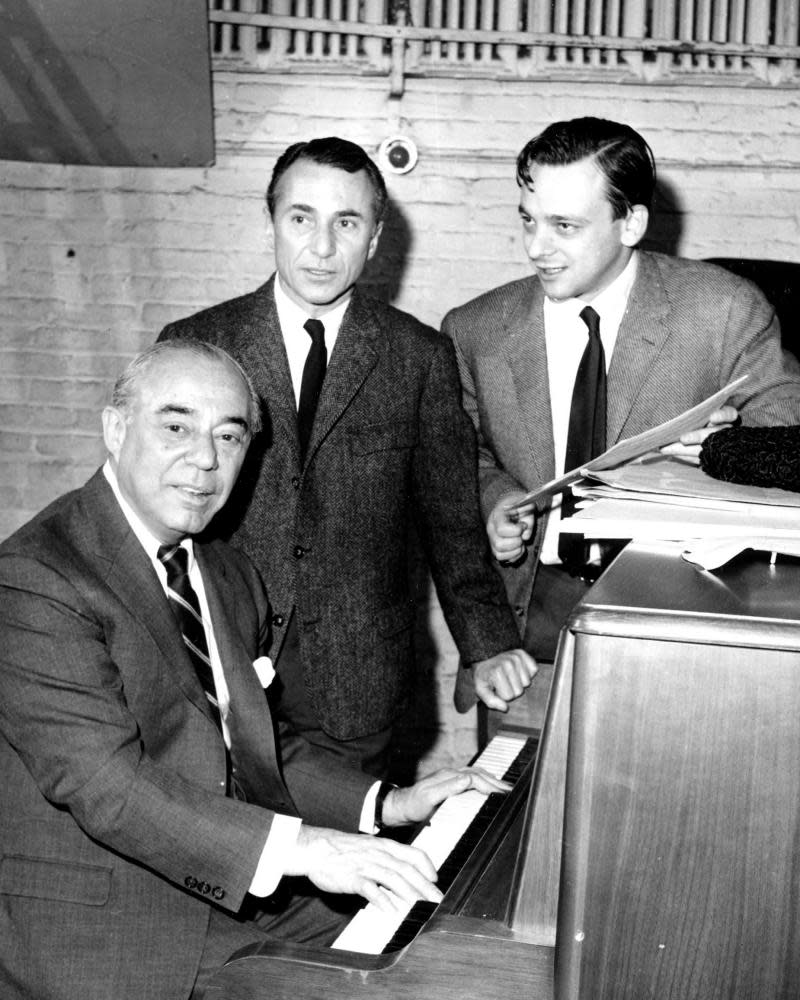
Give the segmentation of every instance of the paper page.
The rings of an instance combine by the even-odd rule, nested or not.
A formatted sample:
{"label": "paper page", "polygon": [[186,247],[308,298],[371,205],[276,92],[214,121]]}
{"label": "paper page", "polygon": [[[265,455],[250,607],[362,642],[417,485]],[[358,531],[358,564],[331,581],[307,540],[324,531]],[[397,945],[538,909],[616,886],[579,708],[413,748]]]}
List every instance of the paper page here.
{"label": "paper page", "polygon": [[531,512],[539,501],[560,492],[583,475],[593,471],[604,470],[632,460],[676,441],[682,434],[704,427],[710,415],[724,404],[738,387],[742,385],[749,377],[745,374],[734,380],[705,400],[674,418],[638,435],[619,442],[582,468],[574,469],[530,492],[511,509],[519,515]]}
{"label": "paper page", "polygon": [[740,505],[739,510],[710,510],[671,505],[667,502],[643,504],[637,500],[601,499],[590,503],[562,522],[562,530],[580,533],[589,538],[615,537],[633,539],[646,538],[683,539],[703,537],[769,535],[800,538],[800,508],[792,507],[770,508],[756,517],[748,506]]}
{"label": "paper page", "polygon": [[594,496],[592,482],[600,484],[598,490],[609,496],[610,490],[616,495],[649,494],[657,499],[689,498],[694,506],[708,505],[712,500],[732,504],[763,505],[785,507],[800,507],[800,493],[773,487],[764,487],[736,484],[713,478],[698,467],[660,454],[641,462],[636,462],[612,471],[596,470],[577,490],[584,496]]}

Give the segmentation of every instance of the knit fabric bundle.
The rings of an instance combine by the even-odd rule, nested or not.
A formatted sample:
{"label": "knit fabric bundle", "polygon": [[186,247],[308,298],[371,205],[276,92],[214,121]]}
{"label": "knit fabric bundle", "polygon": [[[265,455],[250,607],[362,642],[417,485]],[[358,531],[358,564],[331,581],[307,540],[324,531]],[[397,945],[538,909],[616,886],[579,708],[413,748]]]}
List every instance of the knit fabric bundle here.
{"label": "knit fabric bundle", "polygon": [[800,493],[800,426],[750,427],[738,426],[724,429],[709,435],[703,444],[700,455],[700,466],[707,474],[724,481],[745,485],[780,488]]}

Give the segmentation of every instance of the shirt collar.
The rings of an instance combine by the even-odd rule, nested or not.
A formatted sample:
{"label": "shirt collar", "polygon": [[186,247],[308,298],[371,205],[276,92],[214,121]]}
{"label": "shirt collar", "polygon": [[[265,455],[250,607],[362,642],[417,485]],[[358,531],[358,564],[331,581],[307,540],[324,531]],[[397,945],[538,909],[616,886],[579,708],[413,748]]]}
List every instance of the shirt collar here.
{"label": "shirt collar", "polygon": [[[275,301],[279,319],[284,334],[302,330],[309,316],[309,312],[291,299],[285,290],[281,281],[280,274],[276,272],[274,287]],[[349,297],[318,318],[324,323],[326,338],[337,335],[351,298]]]}
{"label": "shirt collar", "polygon": [[[158,551],[163,543],[155,537],[122,494],[115,471],[108,459],[103,466],[103,472],[131,529],[143,547],[150,560],[155,564],[158,560]],[[180,544],[188,552],[188,569],[191,570],[194,560],[193,543],[191,538],[184,538]]]}
{"label": "shirt collar", "polygon": [[611,314],[621,317],[624,312],[638,269],[638,253],[634,250],[622,273],[617,277],[592,300],[591,305],[601,317]]}

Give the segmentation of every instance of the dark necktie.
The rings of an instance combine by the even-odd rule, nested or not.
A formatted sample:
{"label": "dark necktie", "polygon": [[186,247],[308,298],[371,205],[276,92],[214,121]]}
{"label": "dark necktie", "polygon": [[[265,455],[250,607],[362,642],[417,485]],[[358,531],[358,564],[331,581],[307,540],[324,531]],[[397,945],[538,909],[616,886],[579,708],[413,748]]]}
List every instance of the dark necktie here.
{"label": "dark necktie", "polygon": [[[579,315],[588,328],[588,341],[576,375],[571,406],[564,471],[580,467],[604,451],[606,431],[606,374],[604,350],[600,336],[600,318],[592,306],[586,306]],[[579,570],[587,561],[588,547],[580,534],[560,534],[558,551],[560,559],[570,570]],[[566,518],[574,512],[576,504],[571,490],[566,490],[562,498],[561,517]]]}
{"label": "dark necktie", "polygon": [[301,458],[305,457],[311,433],[318,401],[326,371],[327,353],[324,337],[324,325],[318,319],[308,319],[303,327],[311,337],[312,342],[303,371],[298,411],[298,424]]}
{"label": "dark necktie", "polygon": [[183,640],[210,705],[213,719],[221,730],[221,723],[212,668],[197,595],[190,582],[188,574],[188,551],[180,546],[162,545],[156,554],[167,570],[168,594],[172,610],[180,629]]}

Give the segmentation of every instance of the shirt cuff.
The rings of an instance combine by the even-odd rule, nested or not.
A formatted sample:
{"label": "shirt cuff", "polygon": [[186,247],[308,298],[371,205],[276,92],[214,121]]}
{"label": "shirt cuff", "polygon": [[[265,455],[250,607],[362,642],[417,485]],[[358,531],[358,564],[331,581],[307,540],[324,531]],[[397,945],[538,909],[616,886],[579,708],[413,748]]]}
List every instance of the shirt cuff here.
{"label": "shirt cuff", "polygon": [[298,818],[280,814],[274,817],[252,881],[249,888],[251,894],[258,897],[269,896],[276,888],[285,871],[286,856],[296,843],[302,821]]}
{"label": "shirt cuff", "polygon": [[362,808],[358,829],[360,833],[375,834],[379,831],[375,823],[375,802],[382,783],[381,781],[376,781],[369,789],[366,794]]}

